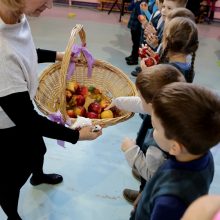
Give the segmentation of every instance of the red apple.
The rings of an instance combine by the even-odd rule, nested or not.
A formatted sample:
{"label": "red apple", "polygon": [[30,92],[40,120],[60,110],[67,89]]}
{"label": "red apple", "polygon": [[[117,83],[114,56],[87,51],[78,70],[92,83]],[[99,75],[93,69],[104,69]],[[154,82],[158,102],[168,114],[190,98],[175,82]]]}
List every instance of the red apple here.
{"label": "red apple", "polygon": [[85,98],[88,94],[88,88],[85,86],[79,86],[76,90],[76,94],[81,95],[83,95]]}
{"label": "red apple", "polygon": [[86,116],[86,111],[85,107],[81,106],[75,106],[73,109],[74,112],[76,116]]}
{"label": "red apple", "polygon": [[86,115],[87,118],[94,119],[98,119],[99,117],[99,115],[97,113],[93,112],[87,112]]}
{"label": "red apple", "polygon": [[82,95],[76,95],[75,99],[76,101],[76,105],[79,106],[83,106],[85,103],[85,97]]}
{"label": "red apple", "polygon": [[95,102],[91,103],[88,107],[88,111],[90,112],[94,112],[98,114],[100,114],[102,110],[102,109],[99,103],[98,102]]}
{"label": "red apple", "polygon": [[75,106],[75,105],[79,106],[83,106],[85,103],[85,97],[81,95],[73,95],[69,103],[70,106]]}
{"label": "red apple", "polygon": [[154,65],[157,64],[155,59],[151,57],[149,57],[144,60],[146,66],[149,67]]}
{"label": "red apple", "polygon": [[113,113],[114,117],[119,117],[121,114],[119,109],[115,106],[110,109]]}
{"label": "red apple", "polygon": [[138,19],[140,23],[141,23],[145,21],[146,21],[146,17],[143,15],[138,15]]}
{"label": "red apple", "polygon": [[67,111],[67,115],[72,118],[75,118],[76,116],[76,115],[73,109],[68,109]]}
{"label": "red apple", "polygon": [[66,90],[65,94],[66,96],[66,102],[69,102],[71,100],[72,96],[72,94],[70,90]]}

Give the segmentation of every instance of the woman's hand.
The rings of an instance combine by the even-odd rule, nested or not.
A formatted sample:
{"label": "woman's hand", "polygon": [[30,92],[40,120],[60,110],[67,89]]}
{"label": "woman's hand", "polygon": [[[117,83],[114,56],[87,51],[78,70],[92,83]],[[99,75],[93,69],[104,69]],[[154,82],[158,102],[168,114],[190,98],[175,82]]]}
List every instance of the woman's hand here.
{"label": "woman's hand", "polygon": [[100,136],[102,133],[102,129],[98,131],[93,131],[92,132],[93,128],[92,126],[86,126],[82,128],[79,131],[79,140],[93,140]]}
{"label": "woman's hand", "polygon": [[[56,61],[62,61],[64,56],[65,52],[56,52]],[[79,62],[80,60],[80,58],[76,57],[71,57],[71,61],[74,62]]]}
{"label": "woman's hand", "polygon": [[121,146],[121,150],[124,152],[131,148],[135,145],[136,145],[136,142],[135,141],[131,139],[126,137],[122,142]]}

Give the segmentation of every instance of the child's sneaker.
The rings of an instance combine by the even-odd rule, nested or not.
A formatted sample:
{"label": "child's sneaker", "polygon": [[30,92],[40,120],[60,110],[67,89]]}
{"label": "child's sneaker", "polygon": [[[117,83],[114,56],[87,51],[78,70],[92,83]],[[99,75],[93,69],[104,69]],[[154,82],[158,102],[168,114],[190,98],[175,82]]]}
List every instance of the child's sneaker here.
{"label": "child's sneaker", "polygon": [[123,195],[126,200],[130,203],[133,204],[135,200],[136,200],[139,194],[139,191],[134,190],[130,189],[124,189],[123,191]]}

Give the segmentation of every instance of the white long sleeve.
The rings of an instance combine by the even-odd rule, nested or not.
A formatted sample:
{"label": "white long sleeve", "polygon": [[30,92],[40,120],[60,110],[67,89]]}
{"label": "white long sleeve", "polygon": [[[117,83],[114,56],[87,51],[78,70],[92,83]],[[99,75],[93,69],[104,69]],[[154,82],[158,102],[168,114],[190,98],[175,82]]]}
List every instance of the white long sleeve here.
{"label": "white long sleeve", "polygon": [[122,110],[129,111],[127,112],[141,113],[145,114],[148,112],[144,111],[142,103],[141,98],[137,96],[126,96],[124,97],[118,97],[114,99],[113,100],[113,105],[114,103],[116,107]]}
{"label": "white long sleeve", "polygon": [[165,159],[164,153],[157,147],[153,146],[149,146],[146,152],[146,156],[141,150],[139,146],[135,145],[135,146],[131,148],[125,152],[125,157],[130,167],[135,168],[143,178],[148,182],[160,166],[164,163]]}

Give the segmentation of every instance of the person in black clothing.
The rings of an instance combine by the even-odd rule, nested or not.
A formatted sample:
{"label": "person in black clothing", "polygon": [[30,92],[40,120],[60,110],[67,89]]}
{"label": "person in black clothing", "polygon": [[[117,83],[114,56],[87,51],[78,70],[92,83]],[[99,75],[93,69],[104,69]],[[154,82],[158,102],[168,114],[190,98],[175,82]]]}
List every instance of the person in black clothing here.
{"label": "person in black clothing", "polygon": [[52,8],[52,0],[0,0],[0,91],[0,137],[2,144],[1,150],[0,167],[1,178],[0,183],[0,205],[7,216],[9,220],[21,220],[17,210],[20,190],[32,173],[31,182],[34,186],[43,183],[55,184],[62,181],[62,176],[55,174],[43,174],[43,167],[44,155],[46,152],[46,148],[43,137],[51,138],[66,141],[74,144],[79,140],[92,140],[101,135],[102,131],[92,132],[91,127],[85,127],[79,130],[74,130],[51,121],[37,113],[32,102],[35,95],[38,84],[37,73],[37,62],[53,62],[57,59],[62,59],[62,53],[37,49],[37,54],[32,38],[29,25],[25,15],[38,16],[47,8]]}
{"label": "person in black clothing", "polygon": [[200,8],[200,3],[203,1],[201,0],[188,0],[186,7],[188,9],[191,11],[192,11],[196,18],[199,16]]}
{"label": "person in black clothing", "polygon": [[129,28],[131,33],[132,47],[131,55],[127,57],[125,57],[125,59],[128,65],[137,65],[138,63],[138,56],[139,58],[138,52],[140,44],[142,29],[140,21],[138,20],[138,16],[141,15],[140,5],[143,0],[139,0],[137,1],[132,1],[131,5],[130,5],[129,9],[132,10],[128,24],[128,28]]}

